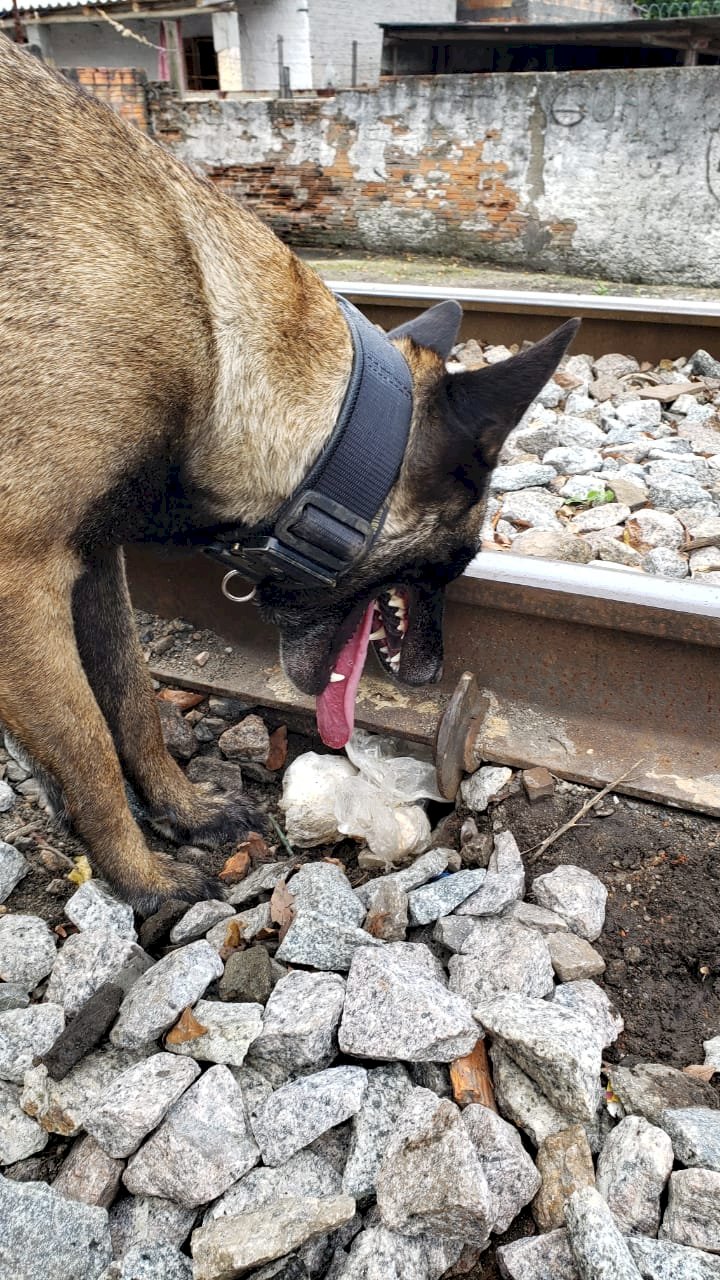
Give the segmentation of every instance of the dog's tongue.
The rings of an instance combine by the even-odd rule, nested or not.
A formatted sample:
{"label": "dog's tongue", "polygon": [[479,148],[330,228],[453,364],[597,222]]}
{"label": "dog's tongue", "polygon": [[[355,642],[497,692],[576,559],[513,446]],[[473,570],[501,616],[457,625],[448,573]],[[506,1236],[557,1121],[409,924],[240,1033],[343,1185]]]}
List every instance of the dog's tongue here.
{"label": "dog's tongue", "polygon": [[354,725],[355,697],[367,654],[374,613],[374,602],[371,602],[356,630],[343,647],[335,663],[334,672],[344,676],[345,680],[329,683],[326,688],[316,699],[316,716],[319,733],[325,745],[334,748],[343,747],[351,737]]}

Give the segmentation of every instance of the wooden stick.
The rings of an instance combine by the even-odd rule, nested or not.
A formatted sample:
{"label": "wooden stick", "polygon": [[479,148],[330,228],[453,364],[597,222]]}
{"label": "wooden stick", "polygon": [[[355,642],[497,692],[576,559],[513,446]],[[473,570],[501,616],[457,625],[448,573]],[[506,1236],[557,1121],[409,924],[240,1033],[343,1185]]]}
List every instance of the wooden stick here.
{"label": "wooden stick", "polygon": [[627,779],[643,761],[639,760],[584,803],[574,816],[555,831],[537,846],[523,852],[529,862],[533,863],[553,844],[563,835],[578,824],[579,820],[623,781]]}
{"label": "wooden stick", "polygon": [[450,1074],[454,1100],[461,1107],[471,1104],[479,1103],[497,1112],[485,1041],[480,1039],[471,1053],[452,1062],[450,1066]]}

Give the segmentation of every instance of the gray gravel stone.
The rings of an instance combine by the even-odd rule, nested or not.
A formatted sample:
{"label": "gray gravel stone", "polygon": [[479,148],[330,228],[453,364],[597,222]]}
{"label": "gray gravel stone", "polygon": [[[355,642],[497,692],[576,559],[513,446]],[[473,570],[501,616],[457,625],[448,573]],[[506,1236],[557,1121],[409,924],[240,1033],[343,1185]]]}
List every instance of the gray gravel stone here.
{"label": "gray gravel stone", "polygon": [[125,1162],[108,1156],[92,1136],[85,1136],[76,1141],[53,1182],[53,1189],[66,1197],[87,1204],[109,1209],[117,1194]]}
{"label": "gray gravel stone", "polygon": [[660,1238],[714,1253],[720,1253],[720,1173],[708,1170],[692,1168],[675,1171],[670,1178],[668,1204],[660,1231]]}
{"label": "gray gravel stone", "polygon": [[705,1065],[710,1065],[716,1068],[720,1072],[720,1036],[715,1037],[703,1042],[703,1046],[705,1054]]}
{"label": "gray gravel stone", "polygon": [[257,1003],[237,1003],[200,1000],[194,1007],[193,1013],[198,1022],[206,1028],[206,1032],[194,1039],[165,1045],[171,1053],[200,1061],[239,1066],[244,1062],[248,1049],[258,1037],[262,1029],[263,1006]]}
{"label": "gray gravel stone", "polygon": [[310,1151],[301,1150],[283,1164],[275,1168],[260,1167],[252,1170],[226,1191],[223,1196],[206,1210],[203,1220],[204,1225],[223,1217],[232,1217],[287,1198],[313,1196],[321,1198],[338,1194],[343,1190],[341,1176],[326,1160]]}
{"label": "gray gravel stone", "polygon": [[188,1209],[169,1200],[157,1197],[135,1196],[126,1195],[113,1204],[109,1211],[110,1229],[114,1256],[121,1259],[135,1245],[144,1245],[156,1242],[166,1242],[180,1248],[189,1235],[197,1216],[196,1209]]}
{"label": "gray gravel stone", "polygon": [[278,980],[285,976],[286,970],[272,959],[264,945],[258,944],[245,950],[232,952],[226,961],[223,975],[219,982],[218,991],[221,1000],[266,1004]]}
{"label": "gray gravel stone", "polygon": [[48,1134],[40,1127],[36,1121],[24,1113],[20,1105],[20,1091],[17,1086],[0,1080],[0,1166],[6,1166],[28,1157],[44,1149],[48,1141]]}
{"label": "gray gravel stone", "polygon": [[502,1277],[506,1280],[580,1280],[569,1242],[567,1231],[563,1229],[550,1232],[538,1237],[521,1239],[497,1248],[496,1258]]}
{"label": "gray gravel stone", "polygon": [[620,503],[607,503],[600,506],[592,508],[573,517],[570,521],[568,527],[578,533],[582,533],[606,529],[616,525],[621,525],[631,514],[629,507]]}
{"label": "gray gravel stone", "polygon": [[385,885],[398,885],[403,892],[408,893],[429,881],[446,870],[451,850],[436,848],[422,855],[406,868],[371,880],[355,890],[356,895],[367,908],[372,907],[378,893]]}
{"label": "gray gravel stone", "polygon": [[605,963],[601,955],[584,939],[573,933],[554,933],[547,935],[546,939],[553,968],[559,980],[564,983],[576,980],[589,979],[604,973]]}
{"label": "gray gravel stone", "polygon": [[[573,535],[558,530],[542,529],[526,529],[514,538],[510,549],[512,553],[568,562],[587,563],[592,557],[592,548],[581,539]],[[571,482],[563,487],[562,493],[567,497],[575,494],[565,492],[570,489],[577,491],[577,486]],[[594,488],[605,488],[599,482],[595,481]]]}
{"label": "gray gravel stone", "polygon": [[24,985],[12,982],[0,982],[0,1012],[4,1012],[11,1009],[23,1008],[27,1008],[30,1002],[30,996]]}
{"label": "gray gravel stone", "polygon": [[505,991],[516,991],[531,996],[543,997],[553,990],[553,969],[546,939],[540,934],[510,920],[493,918],[480,920],[461,948],[461,954],[452,956],[448,965],[450,976],[450,990],[463,997],[473,1006]]}
{"label": "gray gravel stone", "polygon": [[668,512],[645,509],[634,513],[627,526],[635,543],[639,544],[640,550],[648,551],[653,548],[677,549],[684,543],[684,530],[680,520]]}
{"label": "gray gravel stone", "polygon": [[289,887],[294,899],[295,910],[299,916],[306,910],[351,926],[361,925],[365,915],[364,906],[354,892],[344,872],[333,863],[306,863],[292,878]]}
{"label": "gray gravel stone", "polygon": [[624,1028],[624,1021],[612,1004],[604,991],[594,982],[588,979],[580,979],[556,985],[553,1002],[583,1017],[595,1032],[599,1047],[604,1048],[614,1043]]}
{"label": "gray gravel stone", "polygon": [[171,1027],[184,1008],[195,1004],[213,979],[223,976],[223,964],[215,950],[205,940],[195,942],[167,955],[150,968],[133,986],[125,997],[116,1023],[110,1035],[113,1045],[124,1048],[137,1048],[151,1043]]}
{"label": "gray gravel stone", "polygon": [[672,475],[668,474],[663,479],[648,479],[648,495],[650,501],[656,509],[671,512],[675,511],[682,507],[701,502],[709,496],[707,491],[697,479],[679,473]]}
{"label": "gray gravel stone", "polygon": [[663,547],[651,550],[643,557],[642,566],[645,572],[657,576],[661,576],[676,579],[682,579],[688,576],[689,572],[688,560],[679,552]]}
{"label": "gray gravel stone", "polygon": [[482,766],[462,782],[460,788],[462,800],[467,807],[475,812],[484,812],[495,798],[503,789],[512,777],[512,770],[506,767],[498,766]]}
{"label": "gray gravel stone", "polygon": [[30,871],[30,866],[20,851],[13,846],[0,839],[0,903],[4,903],[19,882]]}
{"label": "gray gravel stone", "polygon": [[551,449],[543,456],[543,464],[552,466],[557,473],[569,476],[582,475],[587,475],[599,469],[602,465],[602,456],[596,449],[573,445]]}
{"label": "gray gravel stone", "polygon": [[482,886],[486,873],[482,868],[478,870],[465,870],[443,876],[439,879],[412,891],[408,896],[410,920],[412,925],[423,925],[448,915],[462,902]]}
{"label": "gray gravel stone", "polygon": [[172,943],[177,944],[193,941],[203,937],[213,926],[235,914],[234,908],[230,903],[214,900],[207,900],[193,904],[182,918],[172,929],[169,936]]}
{"label": "gray gravel stone", "polygon": [[345,982],[339,975],[332,973],[308,973],[298,970],[290,973],[276,984],[265,1009],[261,1032],[252,1045],[249,1055],[250,1063],[261,1063],[267,1060],[278,1063],[292,1073],[316,1070],[330,1065],[338,1052],[337,1035],[345,994]]}
{"label": "gray gravel stone", "polygon": [[367,1070],[367,1089],[360,1108],[353,1118],[350,1150],[342,1181],[343,1190],[357,1200],[363,1200],[374,1194],[378,1175],[384,1153],[395,1128],[396,1121],[412,1089],[412,1082],[404,1067],[398,1063]]}
{"label": "gray gravel stone", "polygon": [[137,936],[134,926],[134,915],[131,907],[113,896],[106,887],[91,879],[82,884],[67,901],[64,908],[66,916],[81,930],[101,928],[111,928],[122,937],[137,941]]}
{"label": "gray gravel stone", "polygon": [[63,1008],[55,1004],[39,1004],[23,1009],[10,1010],[0,1014],[0,1079],[22,1084],[25,1072],[32,1066],[33,1057],[46,1053],[64,1029],[65,1019]]}
{"label": "gray gravel stone", "polygon": [[496,467],[490,478],[490,493],[503,493],[516,490],[526,489],[547,484],[555,477],[556,471],[553,466],[529,462],[523,462]]}
{"label": "gray gravel stone", "polygon": [[8,914],[0,918],[0,981],[17,983],[30,992],[52,969],[56,955],[56,939],[44,920],[34,915]]}
{"label": "gray gravel stone", "polygon": [[538,530],[563,531],[563,526],[557,516],[557,511],[564,505],[563,499],[541,488],[532,488],[517,492],[504,494],[502,501],[502,511],[505,518],[517,525],[528,526]]}
{"label": "gray gravel stone", "polygon": [[84,1115],[98,1097],[113,1081],[143,1057],[143,1053],[122,1051],[112,1048],[104,1048],[93,1052],[72,1068],[62,1081],[55,1081],[50,1078],[44,1065],[33,1067],[25,1073],[21,1104],[26,1113],[36,1118],[46,1131],[68,1136],[75,1136],[81,1130]]}
{"label": "gray gravel stone", "polygon": [[432,933],[433,940],[440,943],[455,953],[460,952],[464,944],[475,928],[478,920],[468,916],[459,916],[455,914],[438,919]]}
{"label": "gray gravel stone", "polygon": [[110,1268],[106,1280],[192,1280],[192,1267],[189,1259],[171,1244],[155,1242],[151,1243],[136,1244],[129,1249],[120,1263],[112,1264],[119,1269],[114,1273]]}
{"label": "gray gravel stone", "polygon": [[487,1182],[491,1199],[490,1215],[491,1231],[499,1234],[506,1231],[521,1209],[533,1199],[541,1184],[541,1178],[531,1158],[524,1148],[517,1130],[489,1108],[478,1104],[470,1104],[462,1111],[462,1122],[473,1143]]}
{"label": "gray gravel stone", "polygon": [[555,868],[552,872],[536,877],[532,885],[532,892],[538,904],[556,912],[566,920],[571,930],[591,942],[599,937],[604,924],[607,890],[601,881],[591,873],[572,864],[564,864]]}
{"label": "gray gravel stone", "polygon": [[342,1066],[325,1070],[290,1082],[274,1092],[253,1118],[253,1130],[265,1164],[274,1166],[282,1164],[298,1151],[307,1146],[317,1137],[346,1120],[360,1109],[367,1085],[367,1072],[361,1067]]}
{"label": "gray gravel stone", "polygon": [[616,414],[619,420],[624,423],[641,427],[643,430],[659,425],[662,420],[662,412],[660,403],[656,400],[635,398],[621,402],[616,407]]}
{"label": "gray gravel stone", "polygon": [[601,1052],[591,1027],[584,1017],[551,1003],[509,992],[484,1002],[475,1013],[483,1026],[526,1074],[535,1080],[550,1101],[565,1115],[584,1122],[594,1121],[600,1100],[600,1078]]}
{"label": "gray gravel stone", "polygon": [[657,1235],[661,1217],[660,1200],[673,1166],[673,1151],[671,1142],[667,1134],[640,1116],[627,1116],[610,1132],[600,1153],[597,1168],[597,1189],[607,1202],[621,1230],[626,1234]]}
{"label": "gray gravel stone", "polygon": [[178,1100],[199,1074],[197,1063],[180,1061],[168,1053],[158,1053],[134,1065],[111,1083],[96,1099],[83,1117],[84,1128],[94,1137],[106,1153],[115,1158],[128,1157],[136,1151],[145,1137],[156,1128],[173,1104]]}
{"label": "gray gravel stone", "polygon": [[383,941],[403,941],[406,937],[409,915],[409,896],[397,883],[390,881],[380,886],[373,894],[371,908],[368,912],[363,923],[364,931]]}
{"label": "gray gravel stone", "polygon": [[712,1110],[706,1107],[691,1107],[664,1111],[660,1118],[660,1124],[670,1138],[676,1159],[683,1165],[708,1169],[720,1172],[720,1111]]}
{"label": "gray gravel stone", "polygon": [[540,906],[522,901],[516,901],[505,911],[505,917],[545,935],[568,931],[568,926],[566,921],[556,913]]}
{"label": "gray gravel stone", "polygon": [[228,900],[233,906],[238,907],[252,902],[266,892],[271,892],[280,880],[287,879],[297,865],[297,861],[290,859],[281,861],[263,864],[253,871],[242,881],[233,887],[228,895]]}
{"label": "gray gravel stone", "polygon": [[129,990],[135,980],[154,963],[151,957],[135,943],[107,927],[98,927],[69,936],[57,954],[44,999],[62,1005],[68,1017],[74,1015],[103,984],[111,982]]}
{"label": "gray gravel stone", "polygon": [[124,1175],[124,1183],[131,1193],[168,1198],[189,1208],[204,1204],[220,1195],[234,1182],[258,1163],[259,1150],[248,1128],[240,1089],[227,1066],[213,1066],[203,1074],[171,1109],[160,1127],[131,1159]]}
{"label": "gray gravel stone", "polygon": [[[14,805],[16,801],[16,796],[13,790],[6,781],[0,779],[0,813],[8,812]],[[0,848],[0,858],[2,853]]]}
{"label": "gray gravel stone", "polygon": [[270,1205],[229,1218],[220,1218],[196,1230],[192,1237],[193,1270],[194,1280],[219,1280],[244,1273],[253,1268],[292,1252],[309,1239],[333,1231],[352,1219],[355,1212],[355,1201],[341,1194],[336,1196],[287,1198]]}
{"label": "gray gravel stone", "polygon": [[568,1201],[566,1208],[566,1219],[571,1249],[582,1280],[641,1280],[640,1273],[634,1263],[626,1242],[620,1232],[606,1203],[594,1188],[586,1187],[575,1192]]}
{"label": "gray gravel stone", "polygon": [[372,937],[360,927],[329,918],[323,913],[304,909],[294,920],[276,953],[277,960],[290,965],[306,965],[322,971],[348,971],[357,950],[373,946],[381,949],[384,945],[381,940]]}
{"label": "gray gravel stone", "polygon": [[512,833],[505,831],[494,835],[494,848],[489,861],[486,878],[481,888],[462,903],[456,910],[458,915],[483,916],[500,914],[515,901],[522,898],[525,890],[525,873],[521,855]]}
{"label": "gray gravel stone", "polygon": [[[551,1103],[532,1079],[516,1065],[508,1055],[495,1044],[490,1050],[496,1099],[500,1113],[527,1134],[534,1146],[538,1149],[548,1137],[566,1131],[574,1122]],[[600,1119],[603,1113],[600,1109],[593,1120],[583,1125],[591,1150],[595,1154],[601,1149],[606,1134]]]}
{"label": "gray gravel stone", "polygon": [[381,951],[366,948],[356,951],[348,976],[345,1003],[339,1033],[340,1050],[352,1056],[387,1061],[450,1061],[471,1051],[479,1038],[479,1030],[466,1001],[450,993],[422,957],[426,948],[414,949],[405,944],[387,944]]}
{"label": "gray gravel stone", "polygon": [[97,1280],[110,1262],[112,1255],[107,1213],[104,1209],[85,1205],[58,1194],[43,1182],[15,1182],[0,1176],[0,1220],[2,1227],[0,1238],[0,1275],[11,1280]]}
{"label": "gray gravel stone", "polygon": [[632,1257],[644,1280],[720,1280],[720,1258],[699,1250],[677,1245],[670,1242],[635,1236],[630,1236],[627,1242]]}
{"label": "gray gravel stone", "polygon": [[382,1220],[387,1226],[411,1236],[431,1232],[482,1245],[486,1244],[493,1221],[493,1204],[490,1190],[473,1141],[463,1121],[459,1108],[448,1099],[441,1100],[427,1090],[415,1089],[409,1096],[397,1120],[395,1131],[385,1151],[377,1181],[377,1201]]}
{"label": "gray gravel stone", "polygon": [[720,1107],[720,1099],[712,1085],[694,1079],[682,1072],[665,1064],[641,1063],[632,1068],[612,1067],[609,1073],[609,1081],[627,1113],[643,1115],[651,1124],[660,1125],[662,1114],[665,1110],[692,1107],[707,1107],[713,1109]]}
{"label": "gray gravel stone", "polygon": [[422,1235],[412,1238],[381,1225],[367,1228],[358,1235],[352,1245],[349,1260],[340,1274],[339,1280],[437,1280],[458,1261],[462,1250],[462,1242],[448,1240],[438,1236]]}

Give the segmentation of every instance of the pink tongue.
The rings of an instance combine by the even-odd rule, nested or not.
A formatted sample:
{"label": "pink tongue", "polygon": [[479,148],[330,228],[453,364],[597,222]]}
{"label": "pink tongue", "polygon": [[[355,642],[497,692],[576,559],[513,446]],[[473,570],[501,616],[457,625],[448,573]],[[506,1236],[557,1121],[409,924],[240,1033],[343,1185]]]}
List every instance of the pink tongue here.
{"label": "pink tongue", "polygon": [[323,742],[331,748],[342,748],[352,735],[354,724],[355,696],[366,658],[374,612],[374,602],[370,603],[355,632],[343,647],[335,663],[334,671],[345,676],[343,681],[329,683],[323,692],[316,698],[316,715],[318,728]]}

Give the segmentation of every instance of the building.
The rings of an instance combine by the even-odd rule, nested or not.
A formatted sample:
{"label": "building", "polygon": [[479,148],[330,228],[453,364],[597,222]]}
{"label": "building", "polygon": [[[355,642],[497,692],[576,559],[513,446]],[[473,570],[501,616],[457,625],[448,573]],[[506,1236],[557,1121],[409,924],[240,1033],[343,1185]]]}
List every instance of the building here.
{"label": "building", "polygon": [[[381,65],[383,20],[449,23],[456,18],[456,0],[282,0],[85,0],[17,0],[17,7],[28,41],[47,62],[65,71],[132,68],[154,81],[170,81],[181,94],[304,94],[378,83]],[[0,26],[12,36],[15,21],[11,0],[0,0]],[[78,75],[87,84],[88,76]]]}

